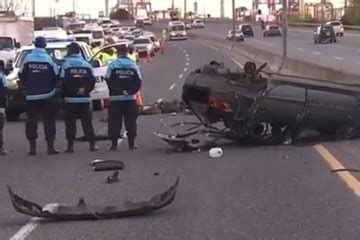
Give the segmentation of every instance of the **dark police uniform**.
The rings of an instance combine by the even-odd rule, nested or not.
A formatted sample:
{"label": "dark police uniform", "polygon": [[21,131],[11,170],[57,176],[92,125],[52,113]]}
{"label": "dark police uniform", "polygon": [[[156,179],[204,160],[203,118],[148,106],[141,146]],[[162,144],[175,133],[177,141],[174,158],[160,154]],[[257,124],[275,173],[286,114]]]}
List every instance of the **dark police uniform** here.
{"label": "dark police uniform", "polygon": [[95,152],[95,139],[94,130],[92,122],[92,113],[90,107],[91,101],[90,92],[94,89],[96,80],[93,71],[92,66],[86,61],[83,58],[80,54],[71,54],[66,59],[61,70],[60,75],[63,83],[62,88],[62,93],[65,103],[65,115],[66,137],[68,141],[68,152],[72,152],[74,140],[76,136],[76,119],[80,118],[83,130],[86,137],[90,143],[90,150]]}
{"label": "dark police uniform", "polygon": [[57,109],[57,105],[54,99],[56,85],[58,80],[58,74],[59,68],[46,51],[45,48],[46,45],[45,40],[40,40],[43,44],[35,49],[25,57],[23,65],[20,70],[19,75],[20,80],[25,87],[26,93],[26,111],[27,115],[26,130],[26,136],[30,143],[30,155],[36,155],[36,140],[38,137],[37,130],[39,117],[43,116],[45,136],[48,145],[48,154],[55,154],[59,152],[54,149],[54,142],[56,134],[56,126],[55,121]]}
{"label": "dark police uniform", "polygon": [[106,79],[110,94],[110,102],[108,110],[108,128],[109,134],[112,139],[112,149],[115,151],[122,127],[122,120],[124,119],[125,126],[129,143],[129,148],[134,150],[134,142],[137,132],[137,125],[136,123],[138,115],[138,109],[136,101],[136,93],[140,90],[142,77],[139,68],[136,63],[127,57],[123,56],[113,61],[108,67]]}
{"label": "dark police uniform", "polygon": [[[4,148],[3,130],[5,122],[5,117],[6,99],[7,83],[6,76],[3,70],[1,68],[0,70],[0,155],[6,155],[7,152],[6,151]],[[2,67],[4,67],[4,63],[5,62],[1,61],[2,63]]]}

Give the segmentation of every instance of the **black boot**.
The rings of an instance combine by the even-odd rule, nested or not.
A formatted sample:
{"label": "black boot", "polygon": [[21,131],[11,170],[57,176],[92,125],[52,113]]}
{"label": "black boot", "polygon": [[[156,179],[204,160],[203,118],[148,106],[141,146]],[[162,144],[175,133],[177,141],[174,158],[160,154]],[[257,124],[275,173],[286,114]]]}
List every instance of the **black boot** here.
{"label": "black boot", "polygon": [[90,151],[91,152],[96,152],[100,149],[99,148],[96,144],[95,141],[90,141],[89,145]]}
{"label": "black boot", "polygon": [[129,137],[128,142],[128,146],[130,150],[135,150],[139,148],[137,147],[139,146],[135,145],[135,140],[134,139],[130,139]]}
{"label": "black boot", "polygon": [[48,149],[47,151],[48,155],[55,155],[59,153],[59,151],[54,148],[54,140],[51,140],[47,142],[47,149]]}
{"label": "black boot", "polygon": [[3,146],[3,144],[0,144],[0,155],[5,156],[3,155],[7,155],[8,152],[7,151]]}
{"label": "black boot", "polygon": [[29,154],[31,156],[35,156],[37,154],[36,151],[36,140],[29,140],[30,149]]}
{"label": "black boot", "polygon": [[117,149],[118,143],[118,139],[112,139],[111,145],[109,149],[111,151],[116,151]]}
{"label": "black boot", "polygon": [[65,152],[68,153],[74,153],[74,141],[75,140],[72,139],[68,140],[67,150],[66,148]]}

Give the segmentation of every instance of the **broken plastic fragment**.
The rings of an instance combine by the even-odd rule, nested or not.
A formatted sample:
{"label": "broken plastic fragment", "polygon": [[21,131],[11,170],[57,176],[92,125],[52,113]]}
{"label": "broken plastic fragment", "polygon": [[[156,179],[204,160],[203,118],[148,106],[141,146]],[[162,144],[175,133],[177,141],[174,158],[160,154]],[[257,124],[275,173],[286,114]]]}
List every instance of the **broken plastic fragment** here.
{"label": "broken plastic fragment", "polygon": [[119,182],[119,177],[118,179],[119,171],[114,172],[112,175],[111,175],[107,177],[106,182],[108,184],[116,183]]}
{"label": "broken plastic fragment", "polygon": [[180,179],[178,177],[176,181],[168,190],[161,194],[154,196],[149,201],[135,202],[130,201],[127,203],[121,204],[117,206],[93,207],[85,205],[77,206],[71,206],[56,204],[56,208],[48,209],[44,208],[37,204],[24,199],[14,193],[11,188],[7,186],[11,201],[13,206],[17,212],[33,217],[62,221],[87,220],[96,220],[122,218],[140,216],[151,214],[153,212],[169,205],[174,201],[179,183]]}
{"label": "broken plastic fragment", "polygon": [[223,154],[223,152],[221,148],[211,148],[209,151],[209,156],[212,158],[218,158],[222,156]]}
{"label": "broken plastic fragment", "polygon": [[89,165],[93,166],[93,170],[96,171],[107,171],[120,170],[124,169],[125,166],[123,162],[116,160],[106,160],[96,159]]}

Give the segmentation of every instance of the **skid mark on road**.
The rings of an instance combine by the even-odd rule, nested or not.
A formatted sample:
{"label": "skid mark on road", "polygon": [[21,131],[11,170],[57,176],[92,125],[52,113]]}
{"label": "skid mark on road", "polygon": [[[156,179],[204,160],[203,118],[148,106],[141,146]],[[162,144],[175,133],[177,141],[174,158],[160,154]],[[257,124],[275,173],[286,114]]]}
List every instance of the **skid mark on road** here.
{"label": "skid mark on road", "polygon": [[[332,170],[340,169],[344,169],[345,168],[335,156],[331,154],[329,150],[322,145],[317,145],[314,147],[316,150],[328,164]],[[347,172],[337,172],[336,174],[340,177],[351,190],[359,197],[360,197],[360,184],[359,182],[351,173]]]}

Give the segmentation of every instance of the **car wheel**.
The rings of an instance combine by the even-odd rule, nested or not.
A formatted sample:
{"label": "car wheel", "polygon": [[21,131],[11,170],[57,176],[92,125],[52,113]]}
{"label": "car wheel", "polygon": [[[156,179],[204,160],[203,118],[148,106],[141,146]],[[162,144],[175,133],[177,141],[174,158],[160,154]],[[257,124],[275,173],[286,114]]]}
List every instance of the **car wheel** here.
{"label": "car wheel", "polygon": [[333,42],[336,43],[337,41],[337,39],[334,39]]}
{"label": "car wheel", "polygon": [[344,33],[341,33],[342,38],[344,35]]}
{"label": "car wheel", "polygon": [[103,110],[103,104],[102,100],[94,100],[92,103],[93,112],[94,111],[99,111]]}
{"label": "car wheel", "polygon": [[317,44],[318,43],[317,40],[314,40],[314,43]]}
{"label": "car wheel", "polygon": [[17,112],[6,111],[6,119],[8,122],[12,122],[20,120],[19,119],[21,114]]}
{"label": "car wheel", "polygon": [[266,34],[264,32],[263,37],[266,37]]}

